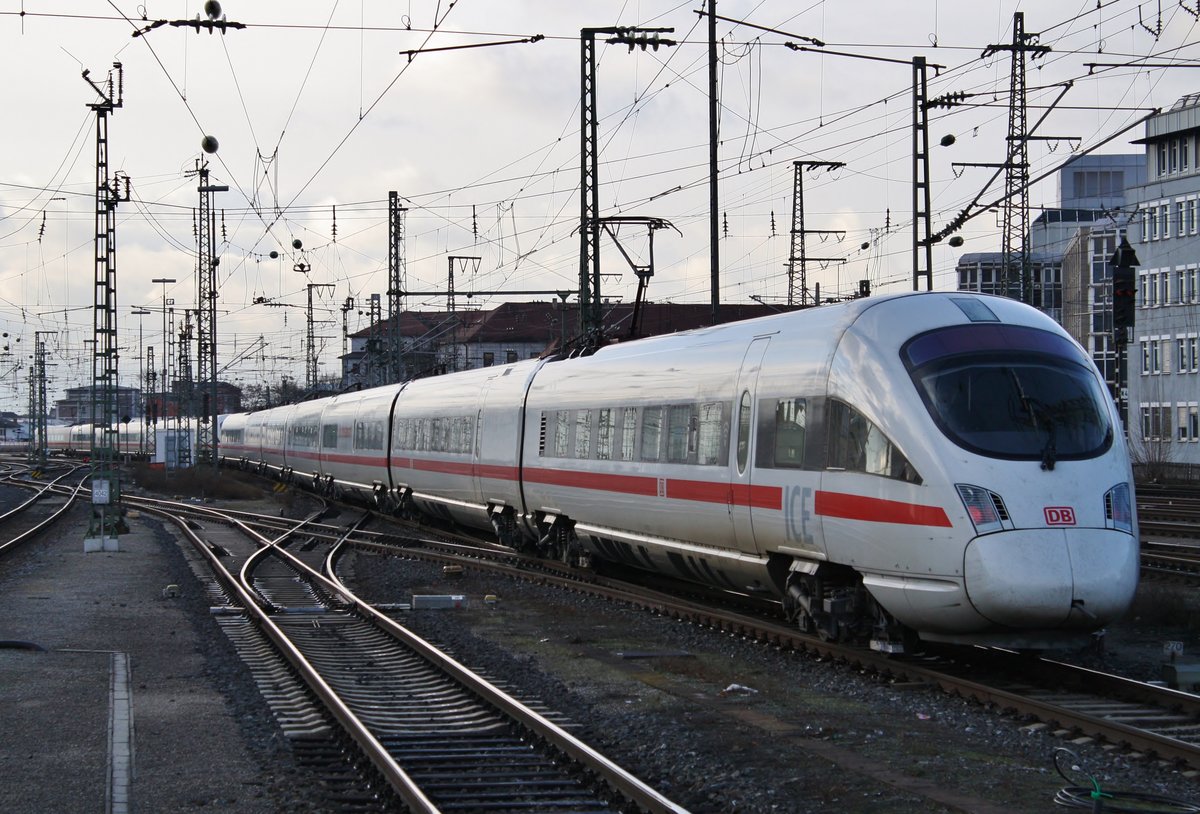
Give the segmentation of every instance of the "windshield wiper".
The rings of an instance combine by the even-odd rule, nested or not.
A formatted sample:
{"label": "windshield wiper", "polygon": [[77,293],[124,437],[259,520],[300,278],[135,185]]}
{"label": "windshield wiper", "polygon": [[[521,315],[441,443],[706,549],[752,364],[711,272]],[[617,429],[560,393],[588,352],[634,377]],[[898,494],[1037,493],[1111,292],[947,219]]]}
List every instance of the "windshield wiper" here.
{"label": "windshield wiper", "polygon": [[1023,386],[1015,370],[1011,368],[1006,368],[1016,390],[1022,406],[1028,413],[1035,429],[1039,423],[1045,425],[1047,436],[1041,452],[1041,469],[1045,471],[1052,471],[1056,463],[1056,434],[1055,419],[1052,411],[1044,404],[1038,400],[1030,397],[1025,393]]}
{"label": "windshield wiper", "polygon": [[1044,406],[1039,409],[1039,414],[1043,416],[1047,432],[1047,439],[1042,451],[1041,469],[1049,471],[1054,469],[1056,461],[1056,435],[1055,422],[1049,411]]}

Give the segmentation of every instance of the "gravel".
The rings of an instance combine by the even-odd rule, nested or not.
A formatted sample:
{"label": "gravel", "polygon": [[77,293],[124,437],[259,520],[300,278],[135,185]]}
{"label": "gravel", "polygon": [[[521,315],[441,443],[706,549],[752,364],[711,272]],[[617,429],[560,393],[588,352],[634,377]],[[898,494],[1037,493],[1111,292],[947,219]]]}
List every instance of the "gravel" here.
{"label": "gravel", "polygon": [[[1043,812],[1066,782],[1053,768],[1056,748],[1070,748],[1106,791],[1136,791],[1198,801],[1200,788],[1195,779],[1165,764],[1087,742],[1073,743],[1043,728],[922,685],[894,683],[843,664],[782,650],[602,600],[470,569],[461,578],[448,577],[431,564],[362,554],[352,560],[354,584],[364,598],[381,602],[406,601],[413,593],[466,594],[468,609],[406,612],[400,621],[423,635],[448,647],[467,665],[508,682],[569,716],[579,727],[580,736],[693,812]],[[1134,621],[1115,630],[1103,662],[1149,676],[1164,633],[1196,640],[1195,632],[1171,628],[1139,629]],[[1074,773],[1073,784],[1086,784],[1084,774]]]}
{"label": "gravel", "polygon": [[[431,564],[356,553],[346,560],[355,590],[375,602],[406,602],[414,593],[465,594],[467,609],[403,613],[400,621],[453,651],[460,660],[566,715],[577,734],[693,812],[1044,812],[1065,782],[1052,767],[1055,749],[1068,746],[1106,791],[1134,791],[1200,801],[1200,786],[1190,772],[1091,743],[1073,743],[1039,727],[921,685],[903,685],[836,663],[782,650],[605,601],[471,569],[455,580]],[[244,665],[210,616],[208,604],[169,531],[148,518],[122,553],[81,555],[82,531],[67,531],[4,559],[0,573],[0,612],[7,638],[35,639],[48,646],[87,646],[133,653],[137,768],[135,810],[210,810],[248,812],[322,812],[322,798],[300,770]],[[52,696],[42,718],[12,715],[6,724],[5,811],[94,810],[95,781],[75,782],[56,755],[35,749],[14,752],[12,743],[47,741],[80,689],[50,682],[35,691]],[[1163,640],[1183,641],[1186,655],[1200,650],[1189,590],[1147,584],[1128,621],[1112,628],[1104,656],[1078,656],[1142,679],[1159,678]],[[29,599],[67,578],[85,613],[46,620]],[[135,600],[113,601],[113,592],[129,578],[107,565],[146,560],[136,573]],[[60,797],[30,796],[32,778],[57,778]],[[0,651],[0,668],[33,664],[25,654]],[[181,598],[167,603],[158,592],[167,581],[181,585]],[[24,690],[13,682],[0,689],[0,699],[10,699]],[[88,614],[104,616],[99,626],[79,625]]]}

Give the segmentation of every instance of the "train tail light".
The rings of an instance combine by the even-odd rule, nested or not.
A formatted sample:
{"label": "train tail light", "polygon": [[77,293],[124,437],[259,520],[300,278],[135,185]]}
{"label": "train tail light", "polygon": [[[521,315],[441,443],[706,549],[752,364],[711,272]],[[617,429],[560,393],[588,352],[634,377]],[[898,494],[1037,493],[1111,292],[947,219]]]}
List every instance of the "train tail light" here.
{"label": "train tail light", "polygon": [[1131,533],[1133,532],[1131,492],[1129,483],[1120,483],[1106,492],[1104,498],[1104,504],[1107,527]]}
{"label": "train tail light", "polygon": [[977,533],[984,534],[1001,530],[1005,513],[997,506],[997,497],[987,490],[976,486],[965,484],[957,484],[956,487]]}

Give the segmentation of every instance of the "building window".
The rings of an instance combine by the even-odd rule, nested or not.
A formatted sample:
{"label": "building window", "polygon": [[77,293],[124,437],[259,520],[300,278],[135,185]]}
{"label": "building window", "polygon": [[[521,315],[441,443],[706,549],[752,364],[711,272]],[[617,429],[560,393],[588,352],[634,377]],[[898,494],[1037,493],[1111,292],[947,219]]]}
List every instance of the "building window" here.
{"label": "building window", "polygon": [[1149,210],[1149,233],[1151,241],[1159,239],[1159,227],[1158,206],[1152,206]]}
{"label": "building window", "polygon": [[483,366],[488,367],[493,366],[495,362],[495,357],[493,352],[483,352]]}
{"label": "building window", "polygon": [[1089,198],[1119,195],[1124,191],[1124,171],[1078,171],[1073,173],[1073,198]]}
{"label": "building window", "polygon": [[1173,302],[1177,304],[1181,304],[1185,302],[1185,269],[1177,269],[1174,273],[1174,279]]}
{"label": "building window", "polygon": [[518,360],[518,353],[514,350],[506,350],[506,363],[509,364],[516,363]]}
{"label": "building window", "polygon": [[1200,439],[1200,406],[1191,403],[1188,408],[1188,414],[1187,418],[1188,426],[1188,440],[1193,442]]}
{"label": "building window", "polygon": [[1186,201],[1177,201],[1175,205],[1175,219],[1176,237],[1184,237],[1186,233]]}
{"label": "building window", "polygon": [[1165,142],[1159,142],[1156,146],[1156,157],[1157,155],[1156,172],[1156,176],[1164,176],[1167,172],[1167,146]]}
{"label": "building window", "polygon": [[1197,199],[1193,198],[1187,201],[1187,217],[1188,233],[1193,235],[1197,233]]}
{"label": "building window", "polygon": [[1170,302],[1169,297],[1169,273],[1165,271],[1157,273],[1159,290],[1157,296],[1157,302],[1161,305],[1166,305]]}
{"label": "building window", "polygon": [[[1150,438],[1155,439],[1170,440],[1170,416],[1168,412],[1165,417],[1164,414],[1164,409],[1159,405],[1152,404],[1150,408],[1151,418],[1150,426],[1151,432]],[[1164,416],[1167,420],[1163,422]]]}
{"label": "building window", "polygon": [[1150,371],[1150,342],[1146,340],[1140,340],[1141,356],[1141,367],[1140,371],[1142,375],[1148,375]]}
{"label": "building window", "polygon": [[[1187,338],[1187,368],[1192,372],[1200,372],[1200,337],[1193,335]],[[1183,366],[1181,360],[1181,368]]]}
{"label": "building window", "polygon": [[1097,334],[1092,337],[1092,357],[1097,367],[1102,373],[1105,381],[1112,385],[1116,379],[1116,366],[1115,351],[1113,347],[1111,331]]}
{"label": "building window", "polygon": [[1179,161],[1179,139],[1170,139],[1169,148],[1168,168],[1170,173],[1174,173],[1178,171]]}
{"label": "building window", "polygon": [[1172,230],[1170,221],[1171,213],[1171,209],[1169,204],[1165,203],[1158,206],[1159,214],[1161,238],[1166,239],[1171,236]]}

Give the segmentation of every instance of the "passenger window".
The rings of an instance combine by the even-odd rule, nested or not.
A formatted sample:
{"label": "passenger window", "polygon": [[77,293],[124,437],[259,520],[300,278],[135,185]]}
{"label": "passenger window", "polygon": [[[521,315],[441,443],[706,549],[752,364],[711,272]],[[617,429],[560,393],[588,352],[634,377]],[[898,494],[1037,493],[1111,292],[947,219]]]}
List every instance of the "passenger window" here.
{"label": "passenger window", "polygon": [[569,421],[569,411],[556,411],[555,416],[555,434],[554,453],[555,457],[567,457],[570,426]]}
{"label": "passenger window", "polygon": [[590,453],[591,425],[591,410],[578,410],[576,416],[575,449],[575,453],[574,457],[582,459],[588,458]]}
{"label": "passenger window", "polygon": [[697,449],[697,463],[704,465],[720,465],[722,461],[722,441],[727,435],[727,431],[722,432],[725,419],[724,405],[718,402],[700,404]]}
{"label": "passenger window", "polygon": [[641,441],[641,460],[646,461],[658,461],[661,456],[660,450],[662,430],[662,407],[647,407],[643,409]]}
{"label": "passenger window", "polygon": [[603,408],[598,411],[597,441],[596,456],[597,460],[610,460],[612,456],[613,434],[613,414],[611,409]]}
{"label": "passenger window", "polygon": [[668,447],[668,461],[674,463],[684,463],[688,462],[689,441],[692,413],[691,405],[676,405],[669,408]]}
{"label": "passenger window", "polygon": [[776,467],[801,468],[804,463],[804,450],[806,435],[806,400],[797,398],[778,400],[775,411],[775,439],[773,460]]}
{"label": "passenger window", "polygon": [[621,429],[620,459],[630,461],[634,459],[637,415],[637,407],[625,407],[623,411],[623,419]]}

